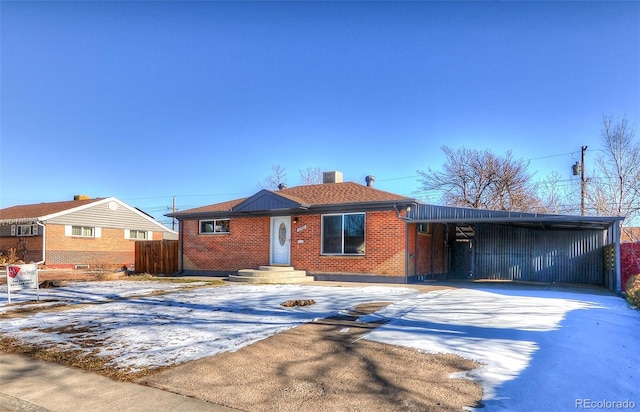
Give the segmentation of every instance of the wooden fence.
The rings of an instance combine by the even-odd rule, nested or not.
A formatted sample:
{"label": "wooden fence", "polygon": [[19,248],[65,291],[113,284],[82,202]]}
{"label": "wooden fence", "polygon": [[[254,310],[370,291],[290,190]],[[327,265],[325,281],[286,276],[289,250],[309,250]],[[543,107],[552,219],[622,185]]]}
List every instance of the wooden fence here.
{"label": "wooden fence", "polygon": [[170,275],[178,271],[178,253],[179,245],[178,240],[159,240],[155,241],[135,241],[135,273],[161,274]]}

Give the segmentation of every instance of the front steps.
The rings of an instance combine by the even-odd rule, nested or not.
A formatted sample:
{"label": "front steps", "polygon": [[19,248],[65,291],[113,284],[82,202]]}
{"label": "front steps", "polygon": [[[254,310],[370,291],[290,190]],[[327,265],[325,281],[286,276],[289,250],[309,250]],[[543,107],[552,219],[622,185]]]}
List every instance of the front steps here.
{"label": "front steps", "polygon": [[296,270],[292,267],[288,266],[261,266],[257,269],[242,269],[238,271],[237,275],[229,275],[228,281],[249,283],[272,284],[281,284],[302,283],[313,282],[314,278],[310,276],[306,276],[306,271],[300,270]]}

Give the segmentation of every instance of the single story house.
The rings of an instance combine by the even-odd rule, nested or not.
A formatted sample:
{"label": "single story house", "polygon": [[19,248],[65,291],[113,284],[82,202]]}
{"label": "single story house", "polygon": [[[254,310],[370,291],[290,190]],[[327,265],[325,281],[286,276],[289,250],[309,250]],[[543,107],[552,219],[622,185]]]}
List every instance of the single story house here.
{"label": "single story house", "polygon": [[317,280],[335,280],[404,283],[433,279],[497,279],[526,281],[593,284],[605,286],[612,290],[620,290],[620,218],[548,215],[471,209],[428,205],[414,199],[374,188],[372,175],[365,184],[343,182],[341,172],[325,172],[324,183],[287,188],[282,185],[278,191],[262,190],[249,197],[167,214],[179,220],[180,268],[182,272],[231,274],[241,269],[250,269],[265,265],[282,265],[305,271]]}
{"label": "single story house", "polygon": [[164,226],[149,215],[113,197],[103,198],[91,198],[77,194],[73,200],[68,201],[22,205],[0,209],[0,251],[5,252],[14,247],[19,258],[26,262],[37,262],[49,268],[90,268],[94,266],[131,266],[135,261],[135,240],[151,240],[178,239],[178,234]]}

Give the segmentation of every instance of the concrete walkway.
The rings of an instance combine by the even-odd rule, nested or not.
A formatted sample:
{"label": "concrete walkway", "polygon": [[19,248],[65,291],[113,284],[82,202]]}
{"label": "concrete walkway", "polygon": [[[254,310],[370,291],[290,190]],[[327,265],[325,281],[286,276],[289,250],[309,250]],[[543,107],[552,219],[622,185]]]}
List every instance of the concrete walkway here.
{"label": "concrete walkway", "polygon": [[27,411],[31,412],[50,411],[90,411],[94,412],[107,411],[186,411],[202,411],[231,412],[233,409],[192,398],[132,383],[118,382],[97,374],[44,361],[34,359],[21,355],[0,353],[0,411]]}

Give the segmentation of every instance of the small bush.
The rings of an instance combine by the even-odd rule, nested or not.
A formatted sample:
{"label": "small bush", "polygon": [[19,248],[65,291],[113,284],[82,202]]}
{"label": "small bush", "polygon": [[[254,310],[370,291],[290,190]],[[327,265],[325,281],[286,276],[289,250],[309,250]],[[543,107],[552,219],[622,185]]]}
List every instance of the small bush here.
{"label": "small bush", "polygon": [[629,279],[626,285],[626,299],[632,306],[636,307],[640,307],[640,274],[638,274],[629,278]]}

